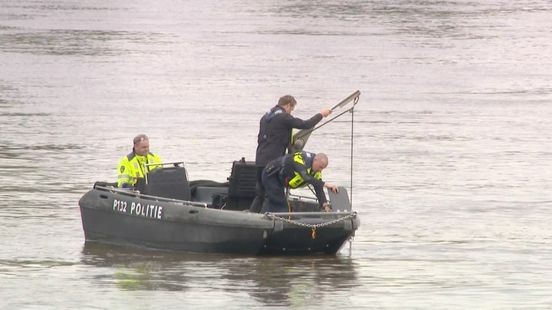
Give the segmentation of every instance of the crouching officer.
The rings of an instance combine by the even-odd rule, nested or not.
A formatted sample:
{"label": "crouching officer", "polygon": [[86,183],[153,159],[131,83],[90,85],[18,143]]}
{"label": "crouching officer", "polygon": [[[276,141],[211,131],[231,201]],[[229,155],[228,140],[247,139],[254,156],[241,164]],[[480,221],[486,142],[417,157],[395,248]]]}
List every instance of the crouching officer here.
{"label": "crouching officer", "polygon": [[337,186],[327,182],[322,181],[321,172],[328,166],[328,158],[326,154],[322,153],[315,154],[303,151],[280,157],[268,163],[262,173],[262,182],[265,188],[268,200],[268,204],[263,207],[263,212],[289,212],[288,204],[285,192],[285,188],[290,188],[295,189],[309,184],[313,185],[321,209],[327,212],[331,210],[323,189],[325,187],[334,192],[337,192]]}
{"label": "crouching officer", "polygon": [[[118,177],[117,186],[120,188],[124,188],[139,189],[141,184],[143,181],[146,174],[151,171],[160,167],[162,162],[160,157],[154,154],[149,151],[149,140],[148,136],[144,134],[139,134],[133,140],[133,148],[132,152],[125,156],[119,161],[118,170]],[[153,165],[150,164],[160,164],[151,166]]]}

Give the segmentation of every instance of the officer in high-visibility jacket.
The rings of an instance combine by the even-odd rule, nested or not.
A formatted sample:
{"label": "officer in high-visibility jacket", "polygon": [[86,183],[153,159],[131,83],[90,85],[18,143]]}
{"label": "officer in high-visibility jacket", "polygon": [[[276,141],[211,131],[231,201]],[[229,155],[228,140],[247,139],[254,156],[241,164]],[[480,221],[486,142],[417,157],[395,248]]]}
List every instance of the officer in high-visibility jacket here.
{"label": "officer in high-visibility jacket", "polygon": [[[139,134],[133,140],[133,151],[119,160],[118,171],[118,177],[117,186],[120,188],[129,188],[136,189],[137,182],[143,179],[147,173],[160,167],[162,162],[160,157],[154,154],[149,151],[149,140],[148,136],[144,134]],[[151,165],[153,164],[160,164],[158,165]]]}
{"label": "officer in high-visibility jacket", "polygon": [[263,208],[263,212],[286,212],[291,211],[289,207],[285,193],[286,188],[295,189],[309,184],[313,186],[321,209],[327,212],[331,210],[323,189],[325,187],[333,192],[337,192],[337,186],[323,181],[321,173],[328,165],[328,158],[326,154],[322,153],[315,154],[310,152],[302,151],[280,157],[268,163],[262,174],[262,181],[265,188],[268,200]]}

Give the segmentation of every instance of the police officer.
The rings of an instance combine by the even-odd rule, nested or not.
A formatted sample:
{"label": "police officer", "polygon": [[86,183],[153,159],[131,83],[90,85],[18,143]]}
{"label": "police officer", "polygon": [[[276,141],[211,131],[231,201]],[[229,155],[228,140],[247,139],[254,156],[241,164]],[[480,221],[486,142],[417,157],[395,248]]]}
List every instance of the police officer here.
{"label": "police officer", "polygon": [[285,212],[290,211],[285,193],[285,187],[295,189],[309,184],[313,186],[321,209],[327,212],[331,210],[323,189],[325,187],[333,192],[337,192],[337,186],[323,181],[321,173],[328,165],[328,158],[326,154],[322,153],[315,154],[308,152],[303,151],[283,156],[268,163],[262,173],[262,181],[265,188],[268,200],[267,208],[262,211],[275,212]]}
{"label": "police officer", "polygon": [[[125,156],[119,161],[118,170],[118,177],[117,186],[120,188],[129,188],[136,189],[138,182],[142,180],[148,172],[160,167],[162,162],[160,157],[154,154],[149,151],[149,139],[147,135],[143,134],[140,134],[133,138],[133,148],[132,152]],[[160,164],[158,165],[153,165],[150,164]]]}
{"label": "police officer", "polygon": [[256,196],[251,205],[249,211],[258,213],[261,209],[265,198],[265,190],[262,181],[262,172],[268,162],[285,154],[286,148],[290,145],[292,136],[292,129],[308,129],[312,128],[325,117],[329,116],[331,112],[330,108],[325,108],[306,121],[291,115],[297,103],[294,97],[289,94],[280,98],[277,105],[275,106],[261,118],[260,123],[258,137],[258,143],[255,160],[257,169]]}

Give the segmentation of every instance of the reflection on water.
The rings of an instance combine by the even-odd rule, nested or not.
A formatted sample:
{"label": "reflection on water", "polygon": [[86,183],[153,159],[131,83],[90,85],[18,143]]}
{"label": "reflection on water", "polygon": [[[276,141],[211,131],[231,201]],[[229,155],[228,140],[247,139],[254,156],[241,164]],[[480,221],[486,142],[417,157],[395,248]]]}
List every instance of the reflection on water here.
{"label": "reflection on water", "polygon": [[82,250],[81,263],[99,268],[109,268],[112,273],[101,273],[93,277],[95,281],[105,284],[113,284],[121,290],[158,290],[177,291],[196,290],[202,287],[229,293],[246,292],[252,297],[266,305],[292,306],[299,302],[309,302],[310,296],[325,295],[340,291],[351,289],[359,285],[354,261],[350,258],[330,256],[296,257],[250,257],[209,254],[195,254],[150,250],[129,247],[113,246],[86,242]]}
{"label": "reflection on water", "polygon": [[83,264],[90,265],[100,268],[106,267],[114,272],[107,274],[103,273],[92,277],[96,280],[104,285],[113,284],[119,289],[128,290],[185,290],[188,282],[187,278],[188,274],[184,272],[186,268],[179,269],[178,264],[192,265],[196,262],[201,261],[201,257],[190,255],[181,255],[169,252],[162,252],[150,250],[142,250],[134,248],[116,247],[86,242],[83,247],[81,260]]}
{"label": "reflection on water", "polygon": [[250,295],[266,305],[295,306],[304,306],[312,303],[322,296],[331,295],[337,291],[345,291],[359,285],[355,269],[355,264],[350,258],[336,257],[317,257],[301,258],[297,257],[271,258],[260,258],[255,260],[251,271],[235,270],[227,276],[232,282],[243,283],[251,280],[253,288],[248,291]]}

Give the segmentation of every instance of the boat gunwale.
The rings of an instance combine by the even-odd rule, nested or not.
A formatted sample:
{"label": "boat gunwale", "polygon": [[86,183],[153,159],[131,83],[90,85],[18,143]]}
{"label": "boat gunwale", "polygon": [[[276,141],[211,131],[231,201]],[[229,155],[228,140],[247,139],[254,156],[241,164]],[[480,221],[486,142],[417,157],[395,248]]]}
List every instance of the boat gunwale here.
{"label": "boat gunwale", "polygon": [[136,191],[130,191],[113,187],[100,186],[96,186],[92,189],[96,189],[138,198],[140,199],[144,198],[162,202],[170,202],[189,206],[202,207],[211,211],[223,211],[235,213],[241,213],[251,215],[256,214],[271,218],[271,215],[291,217],[313,218],[317,217],[322,218],[335,218],[341,216],[347,216],[351,215],[353,218],[357,217],[357,211],[331,212],[326,212],[322,211],[318,212],[276,212],[254,213],[232,210],[227,210],[212,208],[208,208],[208,204],[204,203],[162,197],[144,194]]}
{"label": "boat gunwale", "polygon": [[208,207],[207,203],[196,202],[163,197],[144,194],[137,191],[131,191],[123,189],[119,189],[111,186],[110,187],[102,186],[94,186],[93,189],[102,190],[134,197],[141,198],[149,199],[162,202],[170,202],[194,206],[207,208]]}

